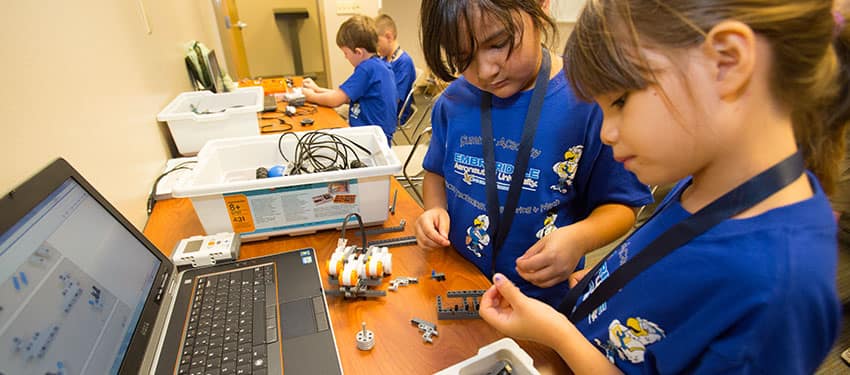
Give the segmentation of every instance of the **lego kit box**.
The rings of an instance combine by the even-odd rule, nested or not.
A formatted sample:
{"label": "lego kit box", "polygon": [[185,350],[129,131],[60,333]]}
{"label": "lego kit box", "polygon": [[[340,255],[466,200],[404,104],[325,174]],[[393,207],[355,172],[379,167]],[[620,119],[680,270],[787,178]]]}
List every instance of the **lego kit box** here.
{"label": "lego kit box", "polygon": [[[190,175],[182,179],[173,189],[173,196],[190,198],[206,233],[237,232],[243,240],[266,238],[272,235],[313,233],[317,230],[341,227],[344,217],[351,212],[359,213],[365,225],[382,224],[388,217],[389,190],[390,178],[401,170],[401,164],[395,154],[391,152],[381,128],[377,125],[291,133],[286,136],[274,135],[211,140],[199,151],[197,164]],[[338,156],[333,150],[348,149],[346,159],[349,164],[356,163],[356,168],[292,174],[297,154],[304,158],[304,139],[317,136],[317,132],[358,144],[349,146],[323,147],[312,156],[316,161],[325,163]],[[285,170],[280,177],[257,178],[257,170],[261,167],[271,170],[276,167]],[[334,145],[324,138],[323,145]]]}

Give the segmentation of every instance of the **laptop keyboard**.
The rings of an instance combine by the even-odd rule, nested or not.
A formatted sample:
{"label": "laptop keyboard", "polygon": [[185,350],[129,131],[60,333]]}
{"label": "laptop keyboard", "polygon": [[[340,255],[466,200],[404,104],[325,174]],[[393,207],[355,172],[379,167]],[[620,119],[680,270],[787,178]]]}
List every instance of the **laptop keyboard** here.
{"label": "laptop keyboard", "polygon": [[181,375],[211,375],[246,374],[267,375],[268,345],[278,341],[276,283],[273,265],[268,264],[198,277],[183,341],[177,373]]}

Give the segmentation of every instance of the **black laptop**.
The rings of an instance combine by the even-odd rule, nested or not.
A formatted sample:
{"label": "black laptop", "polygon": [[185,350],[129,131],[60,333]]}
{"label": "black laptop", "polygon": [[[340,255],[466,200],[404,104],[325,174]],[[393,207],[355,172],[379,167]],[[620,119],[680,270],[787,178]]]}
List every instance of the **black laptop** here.
{"label": "black laptop", "polygon": [[60,158],[0,200],[0,350],[0,375],[35,374],[283,374],[341,374],[342,372],[313,249],[300,249],[264,257],[178,272],[172,262],[159,251],[64,160]]}

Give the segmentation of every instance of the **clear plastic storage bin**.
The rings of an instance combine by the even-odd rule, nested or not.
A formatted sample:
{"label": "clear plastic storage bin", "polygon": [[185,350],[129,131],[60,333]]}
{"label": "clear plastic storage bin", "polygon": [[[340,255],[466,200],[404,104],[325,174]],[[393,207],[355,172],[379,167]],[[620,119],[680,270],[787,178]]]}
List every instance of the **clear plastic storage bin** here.
{"label": "clear plastic storage bin", "polygon": [[[371,154],[353,146],[365,167],[258,179],[255,174],[259,166],[270,170],[271,166],[288,164],[281,155],[281,150],[291,162],[297,143],[296,137],[275,135],[222,139],[208,142],[198,154],[198,163],[190,175],[172,188],[174,197],[189,197],[207,233],[232,232],[240,233],[243,239],[263,238],[274,235],[311,233],[321,229],[341,227],[344,217],[351,212],[359,212],[365,225],[380,224],[387,220],[390,178],[401,169],[401,163],[388,146],[382,129],[378,125],[324,130],[320,132],[342,136],[366,148]],[[316,131],[291,133],[299,137]],[[358,225],[354,221],[349,227]]]}
{"label": "clear plastic storage bin", "polygon": [[215,139],[259,135],[259,121],[257,115],[263,108],[263,89],[259,87],[248,87],[238,89],[232,92],[217,94],[207,91],[197,91],[181,93],[157,115],[157,120],[167,122],[170,132],[180,154],[185,156],[196,154],[207,141]]}
{"label": "clear plastic storage bin", "polygon": [[475,356],[435,373],[434,375],[473,375],[497,373],[507,363],[510,367],[510,373],[520,375],[539,375],[539,372],[534,368],[532,358],[513,340],[509,338],[504,338],[480,348],[478,354]]}

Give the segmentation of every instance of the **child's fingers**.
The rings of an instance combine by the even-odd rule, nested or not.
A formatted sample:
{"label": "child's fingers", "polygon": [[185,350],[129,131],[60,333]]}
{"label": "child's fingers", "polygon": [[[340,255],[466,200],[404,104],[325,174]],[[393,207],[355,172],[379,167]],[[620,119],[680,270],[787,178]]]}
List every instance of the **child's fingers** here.
{"label": "child's fingers", "polygon": [[540,252],[544,247],[543,243],[542,241],[538,241],[530,247],[523,255],[517,258],[517,260],[524,260],[529,258]]}
{"label": "child's fingers", "polygon": [[572,273],[569,278],[569,284],[570,288],[573,288],[577,283],[581,281],[590,270],[590,268],[585,268],[585,269]]}
{"label": "child's fingers", "polygon": [[448,239],[435,228],[428,231],[427,234],[428,239],[433,242],[434,246],[432,247],[442,247],[450,245]]}
{"label": "child's fingers", "polygon": [[494,285],[499,295],[501,295],[504,301],[512,305],[519,299],[524,296],[522,293],[507,277],[500,273],[496,273],[493,277]]}
{"label": "child's fingers", "polygon": [[480,304],[480,309],[494,308],[498,307],[501,303],[501,299],[498,290],[495,286],[490,286],[485,292],[482,296]]}
{"label": "child's fingers", "polygon": [[537,272],[544,268],[549,264],[550,260],[541,253],[544,247],[539,243],[534,245],[520,257],[516,261],[517,268],[523,272],[528,273],[532,273]]}
{"label": "child's fingers", "polygon": [[439,234],[443,246],[448,246],[449,242],[448,237],[450,224],[449,222],[448,215],[445,215],[445,217],[440,217],[437,223],[437,234]]}

